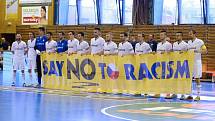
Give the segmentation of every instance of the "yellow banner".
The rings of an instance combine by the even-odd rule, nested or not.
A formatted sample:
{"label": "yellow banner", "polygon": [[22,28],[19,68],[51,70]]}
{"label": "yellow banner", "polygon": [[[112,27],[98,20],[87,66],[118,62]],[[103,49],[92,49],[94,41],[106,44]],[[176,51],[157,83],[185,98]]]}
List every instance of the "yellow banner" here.
{"label": "yellow banner", "polygon": [[106,56],[88,55],[80,56],[82,55],[73,55],[69,56],[65,54],[42,54],[43,74],[43,82],[45,88],[55,89],[72,90],[78,91],[99,92],[118,93],[141,94],[148,93],[146,94],[167,93],[174,93],[187,94],[191,93],[192,76],[193,68],[194,52],[186,52],[182,53],[174,52],[169,53],[159,54],[132,55],[122,57],[115,55]]}

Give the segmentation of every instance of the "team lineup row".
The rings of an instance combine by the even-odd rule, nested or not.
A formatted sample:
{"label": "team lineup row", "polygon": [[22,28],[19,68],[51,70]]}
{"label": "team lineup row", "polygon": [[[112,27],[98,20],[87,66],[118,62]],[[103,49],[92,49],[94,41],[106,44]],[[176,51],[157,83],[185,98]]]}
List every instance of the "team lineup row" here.
{"label": "team lineup row", "polygon": [[[16,36],[16,41],[12,45],[11,50],[13,53],[13,60],[14,78],[12,86],[15,86],[15,78],[16,70],[20,69],[23,72],[22,75],[24,81],[23,86],[26,86],[24,75],[24,62],[25,54],[27,54],[29,62],[29,68],[30,78],[32,75],[31,70],[37,68],[38,72],[38,83],[37,87],[41,87],[41,69],[40,54],[44,52],[51,53],[68,53],[68,55],[75,54],[79,54],[83,55],[86,54],[101,55],[103,54],[108,55],[117,54],[121,56],[133,54],[144,54],[154,52],[161,53],[165,52],[176,51],[182,51],[193,50],[195,53],[193,76],[197,81],[197,85],[200,85],[200,79],[202,75],[202,70],[201,53],[205,52],[206,48],[203,41],[196,37],[196,31],[194,30],[189,31],[189,35],[191,39],[187,42],[182,40],[183,34],[182,32],[176,32],[176,42],[173,43],[173,45],[168,41],[170,40],[167,36],[166,31],[160,31],[160,42],[158,43],[153,39],[153,35],[150,41],[146,42],[144,37],[144,33],[138,33],[137,38],[138,42],[133,41],[129,41],[129,35],[125,32],[120,34],[120,38],[121,42],[118,46],[113,40],[113,36],[111,32],[106,33],[106,40],[101,37],[101,32],[100,28],[95,28],[93,33],[94,37],[90,40],[90,46],[87,41],[84,40],[84,33],[79,31],[75,39],[75,32],[73,31],[68,32],[69,39],[67,41],[65,38],[65,32],[59,32],[58,35],[59,39],[57,42],[52,39],[52,33],[50,32],[45,33],[45,29],[41,27],[39,30],[39,36],[35,38],[35,34],[33,32],[29,32],[29,39],[27,44],[21,40],[21,34],[17,33]],[[32,80],[32,78],[29,79]]]}

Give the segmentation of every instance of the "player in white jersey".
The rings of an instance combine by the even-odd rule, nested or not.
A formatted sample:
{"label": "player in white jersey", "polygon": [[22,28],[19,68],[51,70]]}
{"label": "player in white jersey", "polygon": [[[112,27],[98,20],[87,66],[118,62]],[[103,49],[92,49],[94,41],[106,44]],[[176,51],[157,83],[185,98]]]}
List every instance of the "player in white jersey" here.
{"label": "player in white jersey", "polygon": [[76,53],[77,53],[77,46],[79,45],[79,41],[75,38],[75,32],[74,31],[70,31],[68,34],[69,38],[68,43],[68,55],[70,55]]}
{"label": "player in white jersey", "polygon": [[[204,42],[200,39],[199,40],[196,36],[196,32],[195,30],[191,30],[190,32],[189,30],[189,35],[192,39],[188,41],[189,49],[194,51],[195,55],[194,56],[194,60],[193,73],[193,77],[196,81],[197,85],[197,97],[193,100],[198,101],[200,100],[200,90],[201,86],[200,83],[200,79],[202,76],[202,64],[201,55],[202,53],[206,53],[207,50],[205,44],[204,46]],[[193,99],[192,95],[187,97],[188,100]]]}
{"label": "player in white jersey", "polygon": [[132,47],[131,43],[128,42],[128,34],[125,32],[120,34],[120,40],[123,42],[119,43],[118,50],[118,55],[122,56],[127,55],[133,55],[134,53],[133,47]]}
{"label": "player in white jersey", "polygon": [[89,54],[90,51],[89,50],[90,48],[88,42],[84,41],[84,33],[83,32],[79,32],[77,36],[77,37],[79,41],[79,45],[77,47],[77,53],[81,55]]}
{"label": "player in white jersey", "polygon": [[111,32],[110,32],[106,34],[106,41],[104,45],[104,55],[114,55],[118,53],[117,43],[116,45],[116,43],[112,41],[113,36]]}
{"label": "player in white jersey", "polygon": [[29,39],[27,43],[28,51],[28,55],[27,53],[29,63],[29,67],[28,72],[29,72],[30,82],[31,82],[33,81],[32,70],[35,72],[36,72],[36,58],[37,54],[35,48],[34,50],[36,40],[35,37],[35,33],[33,32],[29,32]]}
{"label": "player in white jersey", "polygon": [[91,45],[90,43],[91,49],[91,54],[95,55],[99,55],[103,54],[103,50],[105,41],[100,35],[101,35],[101,31],[100,28],[95,28],[94,31],[94,38],[91,39]]}
{"label": "player in white jersey", "polygon": [[[187,51],[188,49],[188,44],[184,41],[182,39],[183,33],[181,32],[177,32],[176,35],[176,42],[173,43],[173,51],[179,51],[180,53],[184,51]],[[168,99],[177,98],[177,96],[178,95],[174,94],[173,95],[169,97],[170,98]],[[182,94],[180,100],[184,100],[185,99],[185,95]]]}
{"label": "player in white jersey", "polygon": [[139,41],[135,46],[135,54],[139,55],[144,54],[146,54],[152,52],[150,45],[144,41],[144,37],[145,37],[144,33],[140,33],[136,36],[138,36],[138,41]]}
{"label": "player in white jersey", "polygon": [[12,43],[12,47],[11,50],[13,54],[13,79],[12,86],[15,86],[16,76],[16,72],[17,70],[21,70],[22,74],[23,87],[24,86],[26,86],[25,79],[25,75],[24,71],[25,67],[24,68],[25,64],[25,54],[27,54],[27,46],[25,42],[20,39],[22,39],[21,34],[17,33],[16,36],[16,41]]}
{"label": "player in white jersey", "polygon": [[45,43],[46,49],[46,53],[50,53],[48,54],[52,53],[55,53],[57,49],[57,42],[52,39],[52,35],[54,35],[50,32],[47,32],[46,36],[48,41]]}
{"label": "player in white jersey", "polygon": [[[160,32],[160,41],[162,41],[158,43],[157,48],[157,53],[161,53],[161,54],[165,52],[169,52],[172,51],[172,45],[169,41],[168,43],[169,39],[167,36],[166,31],[165,32],[164,30]],[[155,96],[153,97],[159,98],[160,96],[160,94],[155,94]],[[170,96],[170,94],[168,94],[167,93],[166,98],[169,98]]]}
{"label": "player in white jersey", "polygon": [[157,51],[158,53],[169,52],[172,50],[172,44],[169,42],[168,41],[169,39],[166,34],[166,31],[161,31],[160,36],[161,43],[160,41],[157,46]]}

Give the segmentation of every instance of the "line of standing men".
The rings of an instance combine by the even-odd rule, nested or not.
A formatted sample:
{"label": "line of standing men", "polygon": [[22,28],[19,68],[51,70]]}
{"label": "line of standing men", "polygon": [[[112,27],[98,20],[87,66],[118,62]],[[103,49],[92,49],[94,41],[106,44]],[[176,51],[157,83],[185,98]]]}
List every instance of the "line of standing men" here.
{"label": "line of standing men", "polygon": [[[101,54],[110,55],[117,54],[120,56],[130,55],[137,54],[137,55],[151,53],[161,53],[173,51],[181,51],[181,52],[190,50],[194,50],[195,54],[194,70],[193,75],[197,82],[198,95],[195,100],[201,100],[199,95],[200,91],[200,79],[202,75],[202,70],[201,53],[205,52],[206,48],[203,41],[196,37],[196,31],[192,30],[189,33],[191,40],[187,43],[181,39],[183,35],[182,32],[176,32],[176,42],[172,45],[169,41],[171,40],[167,36],[166,31],[160,31],[160,41],[157,45],[157,43],[154,39],[154,35],[149,35],[149,41],[147,42],[145,41],[145,37],[144,33],[137,33],[137,41],[129,41],[128,33],[124,32],[125,33],[120,33],[120,38],[121,42],[118,46],[113,40],[113,35],[110,31],[106,35],[106,42],[101,36],[101,32],[100,28],[95,28],[93,33],[94,37],[90,40],[90,46],[87,41],[85,41],[83,32],[79,32],[77,35],[77,40],[75,37],[75,32],[73,31],[68,32],[69,41],[65,40],[65,32],[59,32],[58,35],[59,39],[57,42],[53,40],[52,36],[53,36],[51,32],[47,32],[45,36],[45,28],[41,27],[39,30],[39,35],[35,40],[35,35],[33,32],[29,32],[29,39],[27,45],[21,39],[21,34],[17,33],[16,36],[16,41],[12,45],[12,51],[14,55],[13,58],[13,69],[14,69],[12,86],[16,86],[15,85],[16,70],[20,69],[22,72],[22,77],[24,82],[22,86],[27,86],[25,81],[24,68],[24,64],[25,54],[27,54],[29,62],[29,70],[28,70],[30,77],[30,81],[34,80],[33,79],[32,74],[32,70],[36,71],[37,67],[37,75],[38,84],[35,86],[39,88],[41,87],[41,79],[42,75],[41,70],[41,61],[40,54],[44,52],[51,53],[66,53],[69,55],[76,54],[86,55],[84,54],[103,55]],[[168,99],[174,98],[177,95],[173,94],[171,97],[168,93],[166,97]],[[182,95],[181,99],[185,99],[185,95]],[[159,97],[158,93],[155,97]],[[187,97],[192,99],[192,96]]]}

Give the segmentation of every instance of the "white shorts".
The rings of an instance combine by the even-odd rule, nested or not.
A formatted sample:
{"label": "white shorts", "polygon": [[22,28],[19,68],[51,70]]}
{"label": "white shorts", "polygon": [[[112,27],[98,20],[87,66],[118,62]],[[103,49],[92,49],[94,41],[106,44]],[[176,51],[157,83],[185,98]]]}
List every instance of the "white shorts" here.
{"label": "white shorts", "polygon": [[196,78],[201,78],[202,76],[202,64],[201,60],[195,60],[194,62],[193,73],[193,77]]}
{"label": "white shorts", "polygon": [[24,59],[16,59],[14,60],[13,61],[13,70],[24,70],[25,68],[25,63]]}
{"label": "white shorts", "polygon": [[36,69],[36,59],[30,59],[29,62],[29,69]]}

